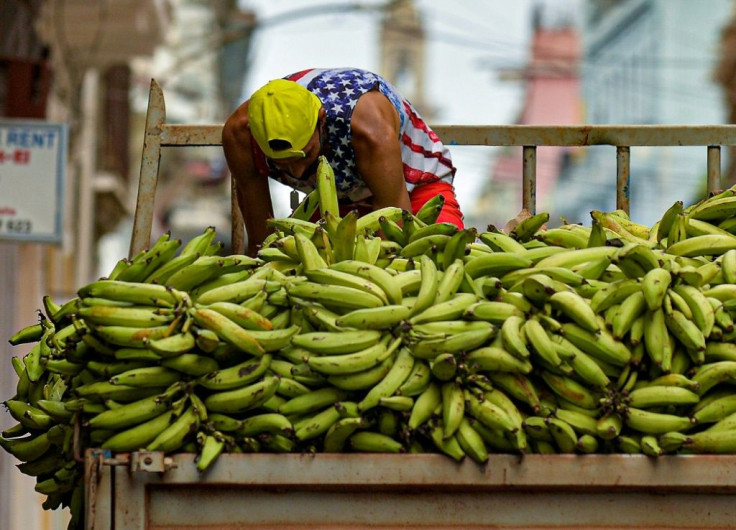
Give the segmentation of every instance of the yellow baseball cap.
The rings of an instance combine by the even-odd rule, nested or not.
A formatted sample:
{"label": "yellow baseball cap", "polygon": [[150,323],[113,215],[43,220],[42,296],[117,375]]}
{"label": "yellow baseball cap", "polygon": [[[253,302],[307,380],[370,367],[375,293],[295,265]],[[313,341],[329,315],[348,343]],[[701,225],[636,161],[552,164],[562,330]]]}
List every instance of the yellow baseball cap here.
{"label": "yellow baseball cap", "polygon": [[[321,102],[317,96],[298,83],[283,79],[277,79],[269,82],[253,93],[249,101],[248,114],[250,131],[259,146],[267,157],[274,159],[280,159],[294,157],[305,157],[304,148],[314,133],[317,124]],[[270,142],[275,140],[286,142],[292,147],[276,150],[272,149]]]}

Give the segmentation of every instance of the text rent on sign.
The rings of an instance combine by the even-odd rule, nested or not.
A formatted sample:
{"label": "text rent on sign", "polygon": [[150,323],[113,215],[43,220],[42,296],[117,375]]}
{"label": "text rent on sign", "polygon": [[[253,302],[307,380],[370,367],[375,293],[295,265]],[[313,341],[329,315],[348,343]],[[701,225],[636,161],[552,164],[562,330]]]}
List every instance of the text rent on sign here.
{"label": "text rent on sign", "polygon": [[67,124],[51,123],[40,121],[0,120],[0,240],[10,240],[22,242],[34,242],[61,243],[67,146]]}

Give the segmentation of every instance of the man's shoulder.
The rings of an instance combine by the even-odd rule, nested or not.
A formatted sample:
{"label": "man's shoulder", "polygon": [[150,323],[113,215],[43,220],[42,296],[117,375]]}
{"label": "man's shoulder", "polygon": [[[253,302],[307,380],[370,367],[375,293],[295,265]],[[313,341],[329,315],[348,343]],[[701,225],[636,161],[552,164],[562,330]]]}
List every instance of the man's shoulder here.
{"label": "man's shoulder", "polygon": [[223,127],[223,135],[231,135],[231,136],[239,139],[243,138],[250,139],[250,131],[248,125],[248,112],[247,114],[248,100],[235,109],[226,120]]}

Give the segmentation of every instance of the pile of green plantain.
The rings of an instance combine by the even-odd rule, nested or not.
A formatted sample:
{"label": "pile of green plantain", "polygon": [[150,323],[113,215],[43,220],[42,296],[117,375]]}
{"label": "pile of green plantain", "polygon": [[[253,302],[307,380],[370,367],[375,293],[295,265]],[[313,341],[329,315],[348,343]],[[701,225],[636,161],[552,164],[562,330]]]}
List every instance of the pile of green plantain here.
{"label": "pile of green plantain", "polygon": [[38,322],[17,332],[9,342],[32,345],[29,354],[11,359],[18,378],[16,394],[4,403],[17,424],[1,433],[0,446],[20,460],[19,471],[37,477],[36,490],[47,496],[44,507],[71,506],[73,528],[83,516],[83,466],[73,457],[94,446],[114,452],[139,451],[194,452],[199,471],[207,470],[221,453],[314,452],[439,453],[484,464],[491,453],[641,453],[646,455],[736,453],[736,187],[686,207],[678,200],[653,227],[636,224],[623,211],[591,211],[591,226],[568,223],[548,229],[549,213],[533,214],[508,233],[489,226],[485,232],[435,222],[444,201],[439,195],[415,214],[390,206],[358,218],[353,212],[339,218],[333,175],[324,162],[318,172],[317,187],[288,218],[268,220],[273,230],[256,257],[221,254],[213,226],[185,244],[166,233],[132,259],[121,259],[109,276],[79,288],[77,296],[61,305],[44,296]]}

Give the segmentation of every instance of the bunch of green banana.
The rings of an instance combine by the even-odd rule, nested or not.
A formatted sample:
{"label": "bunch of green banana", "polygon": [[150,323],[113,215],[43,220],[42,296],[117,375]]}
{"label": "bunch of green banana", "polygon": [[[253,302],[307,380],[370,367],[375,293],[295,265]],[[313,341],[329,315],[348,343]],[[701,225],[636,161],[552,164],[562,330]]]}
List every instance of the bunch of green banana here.
{"label": "bunch of green banana", "polygon": [[[652,456],[682,452],[732,452],[736,407],[736,330],[736,249],[729,229],[735,210],[728,192],[687,208],[677,202],[652,229],[632,222],[624,212],[592,212],[592,227],[569,223],[547,229],[548,213],[531,216],[508,234],[489,226],[485,233],[435,222],[444,201],[439,195],[416,214],[388,207],[359,218],[354,214],[339,217],[332,173],[323,168],[319,187],[289,218],[268,220],[273,230],[256,256],[220,256],[213,226],[183,245],[166,233],[133,259],[120,259],[109,276],[81,287],[74,298],[59,305],[45,296],[38,322],[18,331],[9,342],[29,347],[26,355],[12,359],[18,381],[15,395],[4,403],[17,424],[1,434],[0,445],[21,461],[20,470],[38,478],[38,491],[48,495],[48,507],[76,505],[82,472],[73,459],[72,432],[80,426],[76,450],[97,446],[117,452],[142,450],[197,453],[197,469],[205,473],[223,452],[440,452],[458,461],[467,456],[482,465],[493,452],[584,453],[640,452]],[[309,220],[319,206],[321,219]]]}

